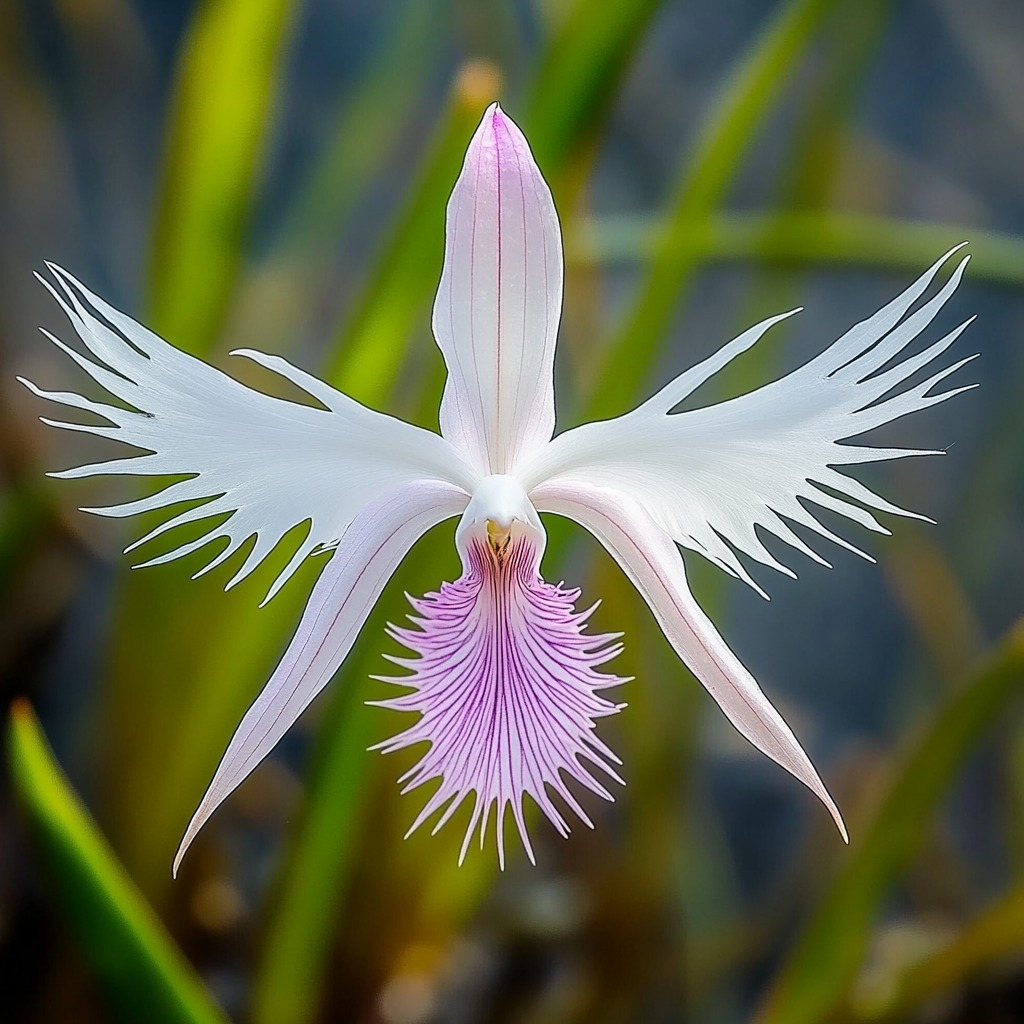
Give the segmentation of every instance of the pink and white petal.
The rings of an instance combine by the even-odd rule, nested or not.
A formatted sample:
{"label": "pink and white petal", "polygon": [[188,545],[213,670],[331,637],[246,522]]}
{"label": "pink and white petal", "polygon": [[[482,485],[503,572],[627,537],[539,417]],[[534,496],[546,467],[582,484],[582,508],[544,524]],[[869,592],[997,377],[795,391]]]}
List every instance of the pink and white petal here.
{"label": "pink and white petal", "polygon": [[806,785],[825,804],[846,842],[849,836],[839,810],[790,728],[728,646],[696,602],[687,585],[682,557],[674,542],[631,496],[611,490],[572,483],[549,482],[534,489],[529,496],[539,510],[566,516],[589,530],[610,552],[644,598],[678,654],[713,697],[739,732],[758,748]]}
{"label": "pink and white petal", "polygon": [[394,489],[367,505],[350,525],[317,582],[293,638],[267,685],[242,719],[199,806],[189,824],[172,865],[175,875],[188,846],[213,812],[271,750],[319,692],[324,688],[349,652],[358,633],[384,587],[413,544],[431,527],[462,512],[469,498],[456,486],[436,481],[417,481]]}
{"label": "pink and white petal", "polygon": [[463,577],[420,599],[412,599],[414,628],[391,627],[391,635],[419,656],[413,659],[392,659],[412,674],[379,679],[413,691],[395,698],[374,702],[390,709],[419,713],[420,719],[407,730],[376,746],[387,753],[427,741],[431,747],[403,778],[405,792],[435,780],[441,780],[410,827],[410,834],[439,810],[435,833],[472,793],[473,804],[460,855],[460,863],[476,830],[483,846],[492,807],[496,807],[496,830],[500,866],[505,862],[504,831],[506,812],[509,807],[529,858],[534,859],[524,817],[523,798],[528,794],[564,837],[570,829],[552,797],[554,792],[588,827],[592,823],[566,783],[569,778],[607,800],[613,797],[593,774],[594,766],[615,781],[622,782],[612,766],[621,762],[595,734],[596,721],[624,707],[604,699],[599,692],[627,680],[595,670],[620,652],[619,634],[586,634],[586,622],[593,609],[575,611],[579,591],[549,584],[538,575],[539,550],[537,539],[524,529],[498,550],[477,536],[468,543]]}
{"label": "pink and white petal", "polygon": [[488,108],[468,148],[463,167],[447,206],[445,258],[433,312],[433,331],[449,371],[441,405],[440,420],[442,435],[456,446],[481,475],[511,473],[522,456],[550,440],[554,427],[553,360],[562,299],[562,252],[560,228],[552,197],[521,131],[496,103]]}

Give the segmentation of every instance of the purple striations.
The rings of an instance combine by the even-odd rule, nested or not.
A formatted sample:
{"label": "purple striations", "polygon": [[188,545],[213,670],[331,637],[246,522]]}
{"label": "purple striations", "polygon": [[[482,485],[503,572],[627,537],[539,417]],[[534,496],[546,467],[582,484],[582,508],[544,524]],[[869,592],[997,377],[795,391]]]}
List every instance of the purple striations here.
{"label": "purple striations", "polygon": [[560,776],[562,771],[608,801],[614,798],[590,773],[593,764],[621,783],[610,762],[622,763],[595,735],[595,719],[616,713],[626,705],[607,701],[596,692],[628,680],[594,670],[621,652],[618,633],[584,635],[585,624],[594,607],[578,613],[573,609],[580,592],[549,584],[538,574],[538,551],[526,537],[520,536],[499,551],[475,538],[468,551],[469,568],[460,579],[421,599],[409,598],[417,614],[408,616],[418,629],[390,627],[390,634],[420,657],[389,659],[412,672],[405,677],[376,677],[414,690],[411,694],[372,703],[395,710],[420,712],[417,724],[375,747],[389,753],[424,741],[432,744],[421,760],[401,778],[405,793],[437,777],[443,780],[409,829],[409,835],[437,810],[448,804],[432,831],[436,833],[472,790],[477,795],[460,854],[460,864],[478,821],[482,847],[492,804],[496,801],[499,862],[504,867],[504,815],[509,804],[529,859],[535,860],[523,817],[522,796],[528,793],[564,837],[570,829],[545,788],[549,784],[588,827],[593,825]]}

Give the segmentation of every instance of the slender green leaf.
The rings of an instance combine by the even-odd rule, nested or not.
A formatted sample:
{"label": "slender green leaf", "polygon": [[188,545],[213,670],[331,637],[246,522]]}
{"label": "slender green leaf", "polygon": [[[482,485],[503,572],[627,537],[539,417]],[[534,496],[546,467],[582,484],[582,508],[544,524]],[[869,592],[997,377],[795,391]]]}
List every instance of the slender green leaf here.
{"label": "slender green leaf", "polygon": [[642,282],[620,329],[615,334],[595,391],[588,404],[588,418],[601,418],[619,413],[624,400],[632,397],[643,381],[692,274],[699,262],[701,250],[695,239],[722,198],[766,111],[785,85],[805,45],[832,5],[831,0],[792,0],[780,8],[737,67],[706,122],[694,148],[692,160],[680,179],[670,213],[654,241],[652,257]]}
{"label": "slender green leaf", "polygon": [[82,806],[57,764],[29,704],[22,700],[13,703],[8,728],[8,755],[14,787],[51,874],[61,908],[119,1017],[126,1021],[145,1020],[154,1024],[215,1024],[226,1020],[162,925],[129,878]]}
{"label": "slender green leaf", "polygon": [[[410,117],[414,117],[423,83],[440,60],[444,36],[438,25],[435,0],[406,0],[381,44],[375,48],[365,69],[346,92],[320,156],[316,159],[288,203],[272,247],[288,249],[289,268],[306,275],[324,259],[324,254],[335,249],[351,214],[357,209],[368,185],[394,160],[397,146],[408,131]],[[302,294],[309,300],[308,282]]]}
{"label": "slender green leaf", "polygon": [[961,765],[987,731],[1006,714],[1010,705],[1020,697],[1024,662],[1024,621],[1013,628],[985,665],[946,701],[901,757],[870,819],[851,827],[852,848],[826,892],[815,903],[811,917],[777,975],[757,1020],[759,1024],[816,1024],[827,1019],[848,995],[867,946],[870,931],[889,886],[916,851],[928,821]]}
{"label": "slender green leaf", "polygon": [[155,329],[192,353],[205,352],[221,323],[239,270],[257,175],[269,131],[293,7],[293,0],[204,0],[186,36],[169,122],[162,182],[158,199],[150,268],[150,323]]}
{"label": "slender green leaf", "polygon": [[577,154],[581,144],[596,127],[612,100],[615,88],[661,0],[634,0],[625,4],[619,0],[577,0],[543,54],[527,98],[522,124],[538,162],[547,177],[553,175]]}
{"label": "slender green leaf", "polygon": [[486,106],[498,92],[500,80],[494,67],[477,61],[465,67],[455,82],[446,110],[430,144],[429,153],[418,172],[414,186],[367,283],[333,345],[326,379],[343,391],[372,405],[382,405],[391,391],[408,349],[408,342],[418,325],[420,338],[427,339],[429,299],[439,277],[443,250],[445,203],[460,168],[465,147]]}
{"label": "slender green leaf", "polygon": [[[810,80],[802,83],[806,96],[795,112],[795,127],[784,135],[788,152],[777,185],[776,213],[780,214],[823,209],[844,163],[849,118],[870,63],[880,43],[888,19],[890,0],[859,0],[856,18],[833,18],[824,24]],[[737,320],[736,333],[761,319],[766,308],[787,309],[799,304],[800,288],[796,274],[779,272],[778,266],[758,260],[746,303]],[[747,359],[732,362],[715,376],[711,394],[720,398],[749,391],[770,379],[780,352],[779,339],[790,327],[782,324],[779,333],[773,332],[773,344],[756,346]]]}
{"label": "slender green leaf", "polygon": [[[700,262],[760,262],[779,265],[864,266],[892,269],[920,270],[953,244],[969,239],[972,257],[971,278],[1024,287],[1024,239],[1018,236],[961,225],[921,222],[876,216],[830,212],[737,213],[721,213],[693,225],[691,242]],[[646,217],[616,216],[597,219],[579,230],[567,258],[572,262],[627,263],[648,258],[664,226]]]}

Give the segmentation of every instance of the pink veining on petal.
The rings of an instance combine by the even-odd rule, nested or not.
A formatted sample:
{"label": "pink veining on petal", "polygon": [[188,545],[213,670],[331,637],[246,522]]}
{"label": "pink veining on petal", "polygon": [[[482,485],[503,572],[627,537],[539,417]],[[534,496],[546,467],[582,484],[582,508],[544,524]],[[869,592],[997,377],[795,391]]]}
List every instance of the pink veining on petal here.
{"label": "pink veining on petal", "polygon": [[521,130],[494,104],[487,110],[467,150],[465,162],[447,207],[445,257],[432,319],[433,330],[449,371],[440,412],[441,432],[482,475],[512,473],[529,452],[551,439],[554,428],[553,358],[561,308],[563,270],[560,226],[551,195]]}
{"label": "pink veining on petal", "polygon": [[613,797],[591,772],[595,766],[621,784],[613,765],[622,763],[595,734],[596,721],[625,707],[606,700],[598,692],[628,680],[595,670],[620,652],[619,634],[585,634],[586,621],[594,609],[575,611],[579,591],[549,584],[539,576],[537,551],[527,538],[519,535],[498,550],[476,538],[469,549],[468,569],[456,583],[443,583],[439,592],[410,600],[417,614],[408,616],[416,628],[391,627],[389,633],[419,657],[391,659],[412,674],[378,679],[409,688],[414,692],[374,703],[394,710],[419,712],[417,724],[375,747],[389,753],[425,741],[432,746],[402,780],[405,793],[435,779],[442,780],[409,829],[409,835],[437,811],[445,807],[432,832],[436,833],[472,791],[476,797],[460,854],[461,863],[477,825],[483,847],[492,806],[497,804],[496,829],[500,865],[504,867],[504,817],[509,805],[529,858],[535,859],[524,820],[523,795],[529,795],[564,837],[570,829],[552,798],[549,788],[589,827],[593,825],[566,784],[563,774],[610,801]]}

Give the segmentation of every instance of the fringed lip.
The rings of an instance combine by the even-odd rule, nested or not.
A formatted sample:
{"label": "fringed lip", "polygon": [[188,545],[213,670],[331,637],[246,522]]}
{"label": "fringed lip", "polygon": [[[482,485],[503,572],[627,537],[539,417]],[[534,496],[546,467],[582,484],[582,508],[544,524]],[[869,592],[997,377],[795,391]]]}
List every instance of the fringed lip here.
{"label": "fringed lip", "polygon": [[548,583],[539,576],[537,543],[530,532],[513,526],[506,537],[475,533],[466,548],[464,575],[419,599],[412,598],[412,628],[390,626],[390,635],[416,654],[416,658],[391,658],[411,674],[376,678],[411,689],[412,693],[372,703],[395,710],[417,712],[421,717],[411,728],[373,747],[389,753],[426,741],[431,747],[402,779],[404,793],[438,778],[440,782],[409,829],[410,835],[436,812],[442,811],[432,830],[436,834],[471,793],[476,795],[460,853],[461,864],[476,828],[483,848],[494,804],[499,864],[505,867],[504,818],[509,806],[529,859],[535,860],[525,821],[523,799],[528,794],[563,837],[571,830],[552,797],[554,793],[589,827],[593,824],[566,783],[569,778],[607,800],[614,798],[592,772],[595,767],[619,784],[618,757],[596,736],[596,721],[626,707],[603,698],[599,692],[628,680],[596,669],[621,652],[620,633],[586,634],[586,622],[596,606],[576,612],[579,590]]}

